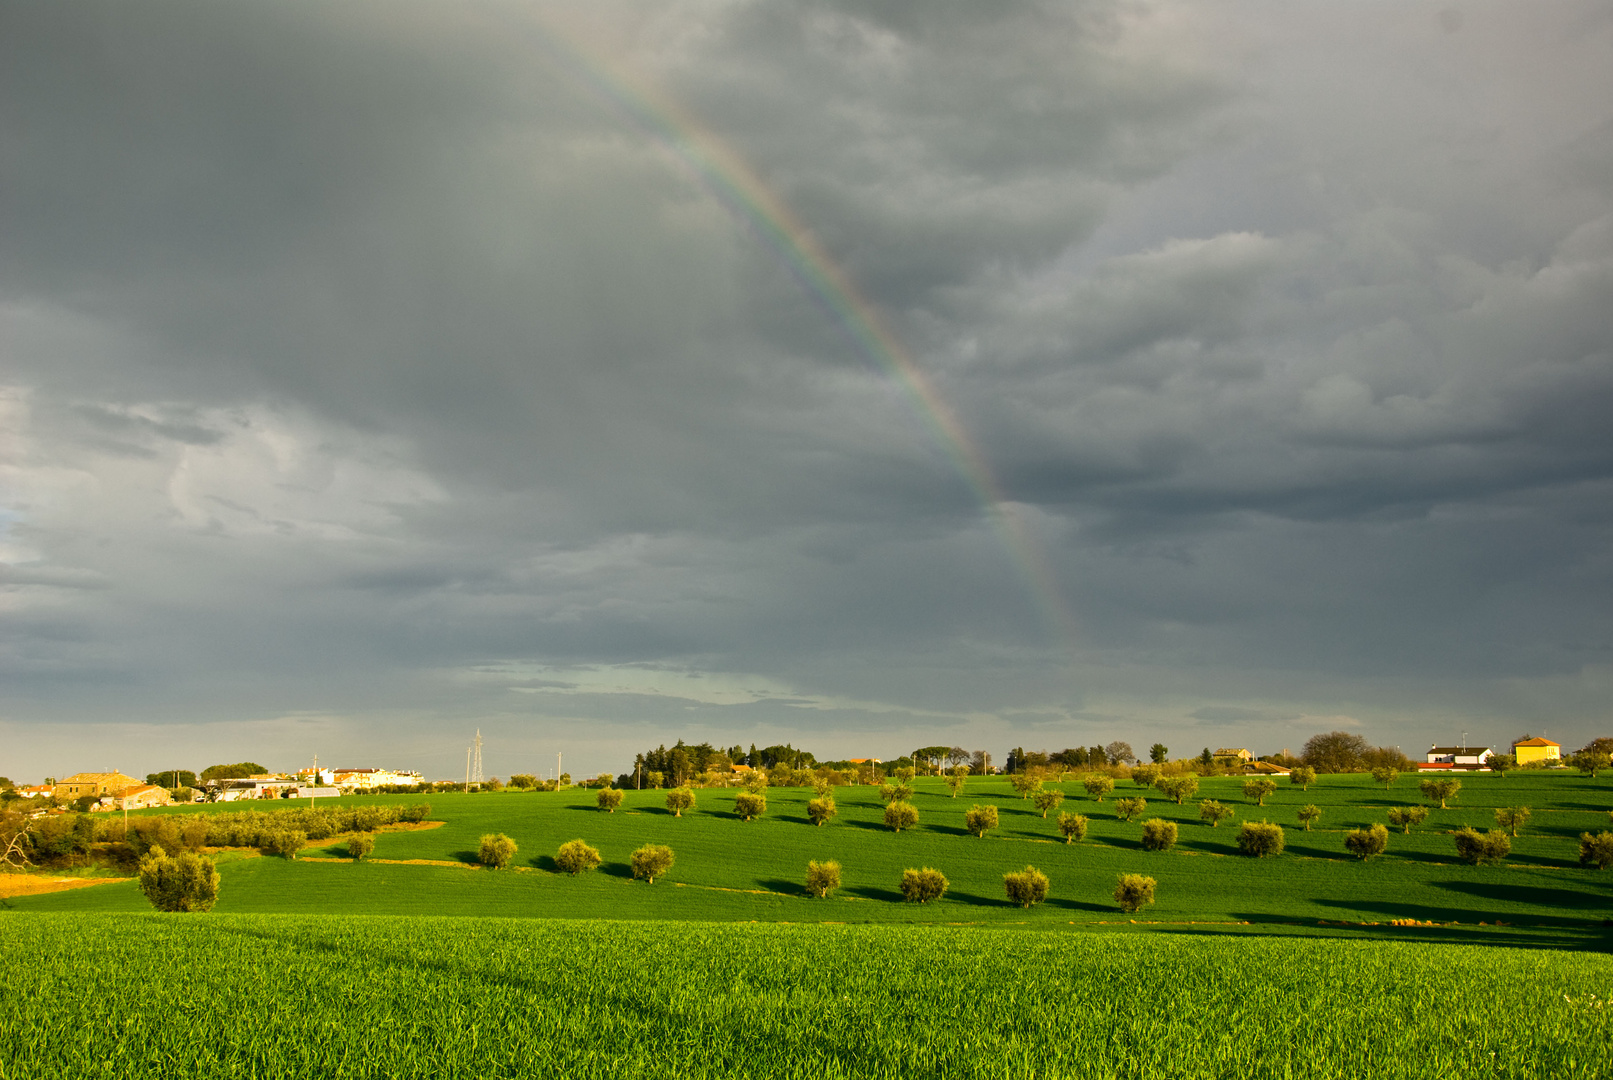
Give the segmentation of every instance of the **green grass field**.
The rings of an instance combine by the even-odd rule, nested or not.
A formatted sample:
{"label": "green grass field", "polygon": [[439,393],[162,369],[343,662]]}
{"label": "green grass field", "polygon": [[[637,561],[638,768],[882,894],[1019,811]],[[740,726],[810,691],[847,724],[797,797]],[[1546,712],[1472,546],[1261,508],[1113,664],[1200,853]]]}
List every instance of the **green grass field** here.
{"label": "green grass field", "polygon": [[[999,780],[973,780],[956,800],[936,781],[919,780],[914,801],[922,816],[918,829],[894,835],[880,823],[881,807],[872,788],[838,788],[840,817],[819,829],[805,820],[806,789],[769,789],[767,816],[747,823],[732,815],[732,790],[699,791],[699,807],[676,819],[664,809],[662,792],[631,792],[614,815],[594,809],[592,791],[431,796],[437,830],[380,833],[375,859],[450,861],[459,866],[238,859],[224,864],[220,912],[501,915],[530,917],[819,922],[1009,923],[1050,928],[1098,926],[1124,921],[1110,895],[1118,873],[1140,871],[1158,879],[1158,903],[1136,917],[1141,922],[1287,934],[1316,932],[1600,948],[1613,941],[1602,922],[1613,913],[1613,873],[1579,867],[1576,837],[1608,826],[1613,782],[1561,775],[1467,776],[1460,796],[1407,835],[1394,831],[1387,855],[1362,863],[1344,852],[1343,830],[1383,820],[1387,807],[1420,802],[1413,777],[1403,777],[1390,792],[1357,776],[1325,777],[1307,793],[1284,783],[1262,809],[1247,803],[1236,778],[1208,779],[1183,806],[1150,797],[1147,813],[1180,822],[1180,840],[1169,853],[1142,851],[1139,824],[1116,821],[1113,800],[1134,790],[1129,780],[1098,805],[1072,779],[1064,807],[1092,818],[1087,840],[1066,846],[1048,820]],[[1534,812],[1504,865],[1478,868],[1458,863],[1448,831],[1466,824],[1489,828],[1495,806],[1530,805]],[[132,883],[10,900],[7,908],[36,911],[141,911],[147,906]],[[1236,854],[1237,822],[1267,818],[1288,828],[1286,853],[1257,861]],[[923,907],[902,903],[895,886],[903,868],[924,865],[941,868],[952,884],[944,901]],[[1001,874],[1030,863],[1053,879],[1049,902],[1027,912],[1006,902]],[[630,850],[644,843],[667,844],[678,856],[672,873],[653,887],[631,879],[627,865]],[[600,871],[574,879],[555,872],[551,856],[560,843],[579,836],[599,848],[606,862]],[[513,872],[471,868],[480,834],[506,832],[521,845]],[[808,859],[834,859],[842,863],[845,887],[829,901],[808,898],[802,881]],[[982,840],[965,834],[962,813],[976,801],[998,805],[1003,827]],[[1239,816],[1215,829],[1197,820],[1197,800],[1211,796],[1237,808]],[[1323,819],[1307,834],[1295,824],[1295,810],[1306,802],[1323,807]],[[1359,927],[1397,919],[1437,923],[1436,927]],[[316,859],[342,854],[334,844],[304,853]]]}
{"label": "green grass field", "polygon": [[214,915],[208,916],[34,915],[0,919],[0,954],[8,958],[5,1022],[0,1023],[0,1080],[66,1076],[437,1077],[597,1076],[718,1077],[1264,1078],[1597,1077],[1609,1075],[1613,960],[1601,954],[1373,942],[1221,938],[1183,935],[1023,934],[1006,927],[798,926],[509,919]]}
{"label": "green grass field", "polygon": [[[891,834],[872,788],[839,788],[839,819],[819,829],[805,820],[806,789],[770,789],[767,816],[747,823],[732,814],[734,791],[698,791],[698,808],[673,818],[661,792],[631,792],[614,815],[595,810],[592,791],[429,796],[438,828],[378,833],[373,862],[350,863],[335,839],[293,861],[221,851],[222,896],[212,915],[154,915],[132,882],[0,900],[0,941],[10,1007],[0,1023],[0,1080],[51,1076],[533,1076],[537,1075],[967,1077],[1595,1077],[1612,1075],[1613,875],[1577,865],[1577,835],[1607,827],[1613,781],[1527,773],[1466,778],[1458,799],[1365,864],[1345,854],[1343,830],[1383,820],[1388,806],[1420,803],[1412,776],[1387,792],[1362,777],[1326,777],[1307,793],[1283,783],[1262,809],[1246,802],[1238,779],[1210,779],[1181,807],[1151,796],[1146,814],[1180,822],[1177,848],[1158,854],[1140,848],[1141,824],[1116,821],[1113,798],[1139,792],[1127,781],[1098,805],[1072,779],[1064,807],[1092,818],[1087,840],[1072,845],[1001,780],[976,780],[954,801],[937,781],[917,783],[918,829]],[[1456,861],[1450,830],[1492,825],[1495,806],[1529,805],[1534,813],[1504,865],[1476,869]],[[1259,861],[1236,854],[1237,821],[1268,819],[1289,828],[1286,853]],[[1031,863],[1053,879],[1048,902],[1027,911],[1005,900],[1001,874]],[[952,891],[927,907],[900,902],[899,872],[928,864],[946,872]],[[1156,877],[1159,902],[1133,919],[1120,913],[1109,894],[1122,871]],[[677,865],[654,886],[630,878],[628,854],[645,842],[673,847]],[[574,878],[556,872],[552,857],[560,843],[580,836],[602,850],[602,869]],[[504,831],[521,845],[514,868],[494,872],[473,864],[479,836]],[[808,859],[841,861],[845,887],[828,901],[809,898],[802,882]],[[1002,827],[982,840],[965,834],[962,814],[976,801],[1000,807]],[[1213,829],[1196,818],[1204,796],[1236,806],[1238,817]],[[1294,823],[1305,802],[1325,812],[1310,834]]]}

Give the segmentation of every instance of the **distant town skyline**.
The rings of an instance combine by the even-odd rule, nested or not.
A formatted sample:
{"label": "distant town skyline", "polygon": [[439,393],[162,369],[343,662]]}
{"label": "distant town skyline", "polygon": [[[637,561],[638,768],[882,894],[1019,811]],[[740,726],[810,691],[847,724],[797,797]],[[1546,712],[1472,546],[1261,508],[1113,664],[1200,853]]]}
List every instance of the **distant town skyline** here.
{"label": "distant town skyline", "polygon": [[962,5],[722,0],[218,5],[93,1],[0,10],[0,190],[0,773],[19,781],[114,764],[133,774],[251,757],[285,769],[333,760],[456,776],[479,728],[488,773],[615,770],[646,742],[783,743],[888,759],[917,746],[1247,745],[1267,753],[1337,728],[1386,746],[1542,734],[1577,748],[1613,726],[1613,13],[1605,3],[1269,5],[1252,1]]}

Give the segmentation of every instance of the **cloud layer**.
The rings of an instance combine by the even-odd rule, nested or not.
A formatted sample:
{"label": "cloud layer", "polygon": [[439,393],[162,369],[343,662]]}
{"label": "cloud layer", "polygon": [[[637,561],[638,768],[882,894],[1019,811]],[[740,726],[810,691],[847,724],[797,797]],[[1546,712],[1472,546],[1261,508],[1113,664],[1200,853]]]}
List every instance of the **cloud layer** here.
{"label": "cloud layer", "polygon": [[[491,771],[612,768],[644,741],[796,742],[826,756],[881,754],[941,741],[993,749],[1161,739],[1181,753],[1234,740],[1272,751],[1341,725],[1388,743],[1548,731],[1567,744],[1604,733],[1613,646],[1613,80],[1606,6],[1360,4],[1334,10],[1250,3],[814,3],[217,5],[12,3],[0,16],[0,341],[0,769],[17,779],[76,769],[85,731],[127,772],[245,756],[289,766],[314,753],[451,773],[478,725],[489,738]],[[742,168],[852,285],[827,306],[723,183]],[[876,312],[968,434],[960,449],[841,323],[840,301]],[[975,450],[1010,503],[986,508],[955,458]],[[1004,514],[1031,545],[1005,544]]]}

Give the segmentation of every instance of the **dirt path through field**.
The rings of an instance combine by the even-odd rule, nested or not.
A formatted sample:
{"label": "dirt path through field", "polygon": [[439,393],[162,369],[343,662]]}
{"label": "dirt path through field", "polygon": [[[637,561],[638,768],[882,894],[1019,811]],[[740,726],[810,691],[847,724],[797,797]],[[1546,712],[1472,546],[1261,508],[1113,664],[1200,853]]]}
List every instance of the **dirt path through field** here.
{"label": "dirt path through field", "polygon": [[0,875],[0,898],[9,898],[30,895],[35,895],[85,887],[108,884],[131,880],[127,878],[63,878],[18,874]]}

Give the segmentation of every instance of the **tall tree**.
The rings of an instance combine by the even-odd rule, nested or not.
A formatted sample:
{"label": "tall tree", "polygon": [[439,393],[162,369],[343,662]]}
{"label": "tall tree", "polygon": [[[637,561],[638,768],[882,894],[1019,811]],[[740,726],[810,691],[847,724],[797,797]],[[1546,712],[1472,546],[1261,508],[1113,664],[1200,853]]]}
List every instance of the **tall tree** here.
{"label": "tall tree", "polygon": [[1311,737],[1302,748],[1301,757],[1307,765],[1322,773],[1337,773],[1358,771],[1362,766],[1363,758],[1370,748],[1366,740],[1360,735],[1343,731],[1334,731]]}

